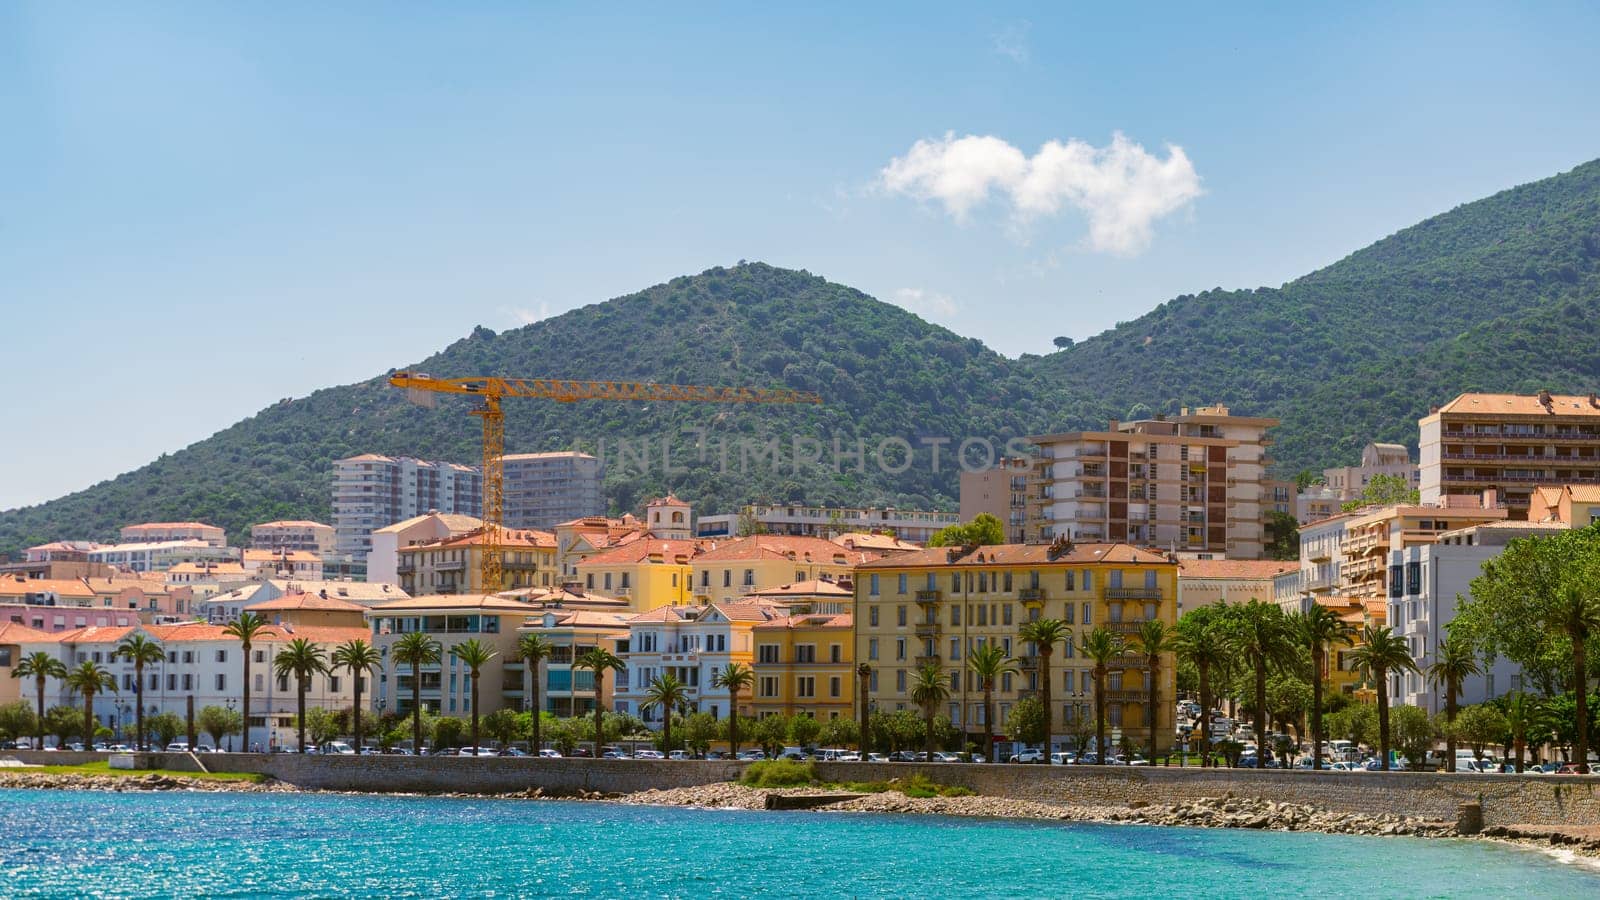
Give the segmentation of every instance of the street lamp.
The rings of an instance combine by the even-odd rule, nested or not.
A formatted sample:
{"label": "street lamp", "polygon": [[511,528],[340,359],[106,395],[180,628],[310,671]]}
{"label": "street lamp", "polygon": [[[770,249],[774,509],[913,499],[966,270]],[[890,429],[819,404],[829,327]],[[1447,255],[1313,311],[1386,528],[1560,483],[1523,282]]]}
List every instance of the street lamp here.
{"label": "street lamp", "polygon": [[[234,711],[237,702],[234,698],[230,697],[226,700],[226,707],[230,713]],[[231,732],[228,736],[228,752],[232,753],[232,735]]]}

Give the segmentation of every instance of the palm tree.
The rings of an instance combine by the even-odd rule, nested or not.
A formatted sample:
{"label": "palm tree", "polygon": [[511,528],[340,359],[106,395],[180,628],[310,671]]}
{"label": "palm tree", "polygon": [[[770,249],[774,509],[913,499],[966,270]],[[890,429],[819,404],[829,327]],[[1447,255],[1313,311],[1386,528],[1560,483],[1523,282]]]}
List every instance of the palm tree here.
{"label": "palm tree", "polygon": [[1125,640],[1121,635],[1102,626],[1095,628],[1084,637],[1078,651],[1086,658],[1094,661],[1093,674],[1095,683],[1096,735],[1097,762],[1102,765],[1106,764],[1107,752],[1105,737],[1106,713],[1106,684],[1110,661],[1126,654],[1128,650]]}
{"label": "palm tree", "polygon": [[1292,665],[1296,652],[1281,609],[1276,605],[1253,599],[1246,603],[1229,609],[1228,641],[1237,654],[1241,655],[1254,671],[1254,728],[1261,758],[1266,759],[1268,720],[1266,688],[1269,669]]}
{"label": "palm tree", "polygon": [[1050,661],[1056,644],[1064,640],[1070,640],[1070,631],[1062,619],[1042,618],[1023,624],[1017,633],[1022,640],[1034,643],[1037,649],[1039,670],[1039,694],[1043,708],[1043,722],[1045,753],[1049,754],[1051,750],[1052,723]]}
{"label": "palm tree", "polygon": [[536,757],[542,747],[541,728],[542,704],[540,700],[541,681],[539,669],[540,663],[552,655],[555,647],[539,634],[524,634],[518,641],[517,656],[527,664],[531,677],[531,701],[532,719],[531,748]]}
{"label": "palm tree", "polygon": [[1323,673],[1330,647],[1338,645],[1350,646],[1355,629],[1327,607],[1314,604],[1309,609],[1292,617],[1290,627],[1301,646],[1309,651],[1312,666],[1311,681],[1313,700],[1311,710],[1312,753],[1313,769],[1318,770],[1322,768],[1321,750],[1326,738],[1323,727]]}
{"label": "palm tree", "polygon": [[92,748],[94,727],[93,700],[96,695],[108,690],[116,693],[116,683],[111,673],[96,663],[86,660],[66,675],[66,683],[74,692],[82,694],[84,701],[83,735],[85,748]]}
{"label": "palm tree", "polygon": [[673,749],[670,736],[671,719],[674,712],[682,707],[687,699],[687,686],[669,673],[654,678],[646,689],[643,709],[658,708],[662,710],[663,717],[662,744],[664,750],[669,751]]}
{"label": "palm tree", "polygon": [[34,678],[38,711],[36,722],[36,750],[43,749],[45,723],[45,697],[48,678],[66,679],[68,672],[63,663],[45,651],[36,651],[19,660],[11,674],[13,678]]}
{"label": "palm tree", "polygon": [[337,647],[332,654],[331,660],[332,666],[349,670],[353,681],[354,700],[353,711],[353,739],[358,753],[362,748],[362,705],[361,701],[362,689],[362,679],[367,673],[381,665],[382,657],[379,651],[362,639],[353,639]]}
{"label": "palm tree", "polygon": [[983,747],[984,761],[989,762],[993,751],[993,692],[997,681],[1006,675],[1014,674],[1017,670],[1010,665],[1002,647],[996,643],[990,642],[984,644],[968,655],[968,666],[979,680],[983,695],[984,738]]}
{"label": "palm tree", "polygon": [[1217,620],[1208,613],[1208,608],[1202,608],[1185,615],[1178,623],[1172,647],[1179,656],[1188,660],[1197,670],[1202,713],[1199,727],[1199,747],[1202,768],[1209,763],[1209,733],[1211,712],[1214,700],[1211,675],[1213,668],[1222,666],[1230,654]]}
{"label": "palm tree", "polygon": [[1547,726],[1548,720],[1544,707],[1537,698],[1525,692],[1515,691],[1502,698],[1501,707],[1511,733],[1515,756],[1514,761],[1515,771],[1520,774],[1524,771],[1524,757],[1527,735],[1538,732]]}
{"label": "palm tree", "polygon": [[1438,644],[1434,660],[1426,669],[1428,681],[1445,689],[1446,697],[1445,715],[1449,725],[1445,729],[1447,745],[1445,758],[1448,772],[1455,772],[1457,743],[1454,725],[1457,713],[1458,697],[1463,681],[1470,676],[1481,674],[1481,668],[1476,657],[1475,649],[1465,637],[1449,636]]}
{"label": "palm tree", "polygon": [[1358,671],[1376,683],[1381,769],[1387,772],[1390,768],[1389,751],[1389,697],[1387,676],[1392,672],[1418,672],[1405,638],[1394,634],[1390,628],[1369,623],[1363,630],[1361,644],[1349,654]]}
{"label": "palm tree", "polygon": [[292,674],[296,680],[299,753],[306,753],[306,696],[312,676],[316,674],[325,674],[330,670],[322,649],[305,638],[295,638],[274,656],[273,664],[276,674],[286,677]]}
{"label": "palm tree", "polygon": [[935,749],[934,730],[934,719],[937,706],[947,700],[950,695],[949,681],[937,663],[926,662],[916,671],[910,692],[910,699],[922,707],[924,713],[926,753],[930,762]]}
{"label": "palm tree", "polygon": [[866,761],[870,748],[870,717],[869,713],[871,668],[870,664],[863,662],[856,665],[856,673],[859,684],[859,703],[858,712],[860,736],[859,738],[861,760]]}
{"label": "palm tree", "polygon": [[474,638],[453,646],[450,653],[469,669],[470,685],[470,727],[474,757],[478,754],[479,745],[480,699],[480,675],[482,667],[500,655],[500,651]]}
{"label": "palm tree", "polygon": [[242,715],[244,720],[242,739],[243,746],[247,751],[250,747],[249,732],[251,717],[251,655],[252,643],[256,636],[269,626],[267,621],[259,615],[247,611],[241,613],[238,618],[224,627],[223,634],[240,639],[243,662]]}
{"label": "palm tree", "polygon": [[134,632],[124,639],[115,649],[114,655],[120,655],[133,664],[135,669],[134,685],[136,700],[136,749],[143,751],[147,749],[147,739],[144,727],[144,706],[142,700],[145,666],[159,664],[165,660],[166,655],[160,644],[140,632]]}
{"label": "palm tree", "polygon": [[729,741],[732,754],[737,757],[739,746],[737,730],[738,710],[738,698],[741,691],[754,683],[755,675],[752,669],[737,661],[732,661],[713,680],[713,686],[725,688],[729,693],[730,700],[728,724]]}
{"label": "palm tree", "polygon": [[1147,715],[1149,719],[1151,759],[1153,763],[1157,751],[1158,705],[1158,690],[1160,670],[1160,655],[1170,651],[1170,639],[1164,623],[1157,619],[1151,619],[1143,622],[1135,636],[1140,652],[1144,655],[1149,679]]}
{"label": "palm tree", "polygon": [[1570,639],[1572,647],[1573,675],[1572,680],[1576,706],[1576,732],[1574,744],[1575,761],[1580,773],[1588,773],[1588,732],[1586,643],[1589,637],[1600,630],[1600,593],[1588,593],[1595,590],[1592,584],[1571,583],[1565,586],[1551,611],[1549,625],[1559,629]]}
{"label": "palm tree", "polygon": [[597,646],[583,653],[574,663],[575,668],[589,668],[594,674],[594,687],[596,700],[594,709],[595,739],[595,757],[600,757],[604,740],[603,723],[603,705],[600,701],[603,693],[604,674],[608,670],[620,672],[626,670],[626,663],[614,654],[602,647]]}
{"label": "palm tree", "polygon": [[413,752],[419,756],[423,753],[422,744],[420,670],[423,665],[439,664],[443,650],[438,642],[423,632],[408,632],[400,637],[392,646],[391,652],[396,665],[407,665],[411,666],[412,684]]}

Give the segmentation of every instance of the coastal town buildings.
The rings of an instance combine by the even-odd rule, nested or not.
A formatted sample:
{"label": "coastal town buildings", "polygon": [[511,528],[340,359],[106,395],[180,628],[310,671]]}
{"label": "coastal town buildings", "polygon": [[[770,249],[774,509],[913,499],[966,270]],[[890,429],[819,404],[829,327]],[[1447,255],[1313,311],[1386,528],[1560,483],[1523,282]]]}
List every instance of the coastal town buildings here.
{"label": "coastal town buildings", "polygon": [[165,543],[189,541],[197,541],[212,547],[226,547],[225,532],[223,528],[199,522],[153,522],[125,526],[120,529],[119,535],[121,543]]}
{"label": "coastal town buildings", "polygon": [[1506,520],[1508,511],[1502,508],[1488,508],[1392,505],[1355,511],[1343,524],[1343,536],[1340,543],[1339,594],[1363,599],[1386,598],[1390,585],[1390,552],[1434,543],[1442,533],[1474,525]]}
{"label": "coastal town buildings", "polygon": [[[480,529],[459,536],[449,537],[435,542],[411,544],[398,550],[399,562],[397,568],[401,588],[412,595],[485,593],[481,570],[485,537]],[[558,584],[555,559],[556,539],[551,532],[517,529],[502,529],[499,534],[504,584],[493,586],[496,591],[532,587],[551,587]]]}
{"label": "coastal town buildings", "polygon": [[1225,405],[1182,409],[1180,414],[1124,423],[1112,421],[1105,430],[1044,435],[1028,438],[1041,449],[1031,472],[1028,493],[1029,540],[1047,542],[1059,536],[1081,542],[1121,542],[1170,550],[1214,553],[1237,559],[1259,559],[1265,555],[1266,529],[1273,503],[1268,430],[1279,423],[1276,419],[1233,415]]}
{"label": "coastal town buildings", "polygon": [[[1003,677],[995,690],[995,731],[1002,731],[1017,700],[1038,694],[1040,667],[1038,649],[1019,638],[1019,628],[1032,619],[1047,617],[1065,622],[1073,640],[1055,648],[1052,665],[1053,747],[1065,743],[1093,713],[1093,664],[1078,651],[1084,636],[1101,625],[1130,640],[1144,621],[1158,620],[1170,626],[1176,622],[1179,563],[1172,557],[1122,543],[1082,543],[1060,539],[1049,544],[939,548],[889,556],[858,565],[854,580],[855,659],[870,666],[869,703],[878,710],[916,709],[909,692],[918,667],[928,662],[941,667],[950,677],[951,697],[943,712],[972,739],[983,731],[982,690],[967,668],[966,657],[981,644],[995,643],[1018,662],[1018,674]],[[1146,746],[1151,740],[1152,712],[1156,750],[1169,748],[1174,730],[1172,703],[1162,701],[1153,712],[1147,709],[1150,672],[1142,656],[1134,654],[1115,659],[1105,687],[1109,728]],[[1156,675],[1160,697],[1173,698],[1174,667],[1168,655]]]}
{"label": "coastal town buildings", "polygon": [[752,706],[757,717],[805,715],[820,721],[851,717],[858,692],[855,687],[853,622],[850,613],[797,612],[756,623],[753,629],[755,652]]}
{"label": "coastal town buildings", "polygon": [[962,522],[959,513],[870,507],[821,507],[787,504],[758,504],[744,507],[739,513],[698,517],[694,535],[701,538],[724,538],[745,536],[752,526],[759,533],[786,536],[830,537],[836,534],[853,531],[888,532],[902,539],[915,542],[925,542],[941,529]]}
{"label": "coastal town buildings", "polygon": [[226,592],[195,601],[195,613],[203,619],[214,624],[223,624],[235,620],[246,610],[254,611],[257,606],[293,594],[310,594],[356,604],[368,608],[407,598],[408,594],[395,585],[386,583],[333,581],[299,581],[280,579],[268,579],[261,581],[253,580]]}
{"label": "coastal town buildings", "polygon": [[1409,488],[1420,488],[1420,468],[1411,459],[1409,450],[1402,444],[1372,442],[1367,444],[1363,450],[1359,465],[1324,469],[1323,475],[1326,487],[1333,492],[1341,503],[1359,499],[1375,477],[1384,476],[1401,479]]}
{"label": "coastal town buildings", "polygon": [[[708,712],[719,719],[727,714],[730,701],[728,693],[715,685],[716,677],[735,660],[748,667],[754,664],[754,627],[786,615],[786,608],[762,601],[741,601],[703,605],[665,606],[636,615],[628,620],[627,678],[618,677],[614,705],[616,711],[635,714],[652,727],[659,727],[664,711],[647,705],[647,691],[652,680],[669,673],[685,686],[686,702],[692,711]],[[753,702],[748,691],[740,696],[741,704]],[[750,715],[750,708],[740,705],[740,715]]]}
{"label": "coastal town buildings", "polygon": [[201,540],[177,540],[173,541],[139,541],[100,546],[87,553],[88,561],[132,572],[164,572],[176,565],[187,563],[216,563],[237,562],[240,558],[238,549],[225,546],[218,546]]}
{"label": "coastal town buildings", "polygon": [[513,529],[548,529],[561,522],[605,513],[605,502],[602,491],[603,471],[600,461],[590,454],[572,451],[504,455],[501,459],[504,476],[503,525]]}
{"label": "coastal town buildings", "polygon": [[1257,600],[1272,602],[1274,598],[1274,581],[1278,576],[1298,570],[1298,563],[1290,561],[1207,559],[1182,559],[1178,575],[1178,608],[1180,613],[1217,602],[1236,604]]}
{"label": "coastal town buildings", "polygon": [[[532,710],[536,695],[541,710],[564,717],[591,713],[596,706],[612,710],[615,691],[628,688],[627,672],[612,673],[597,683],[594,672],[575,664],[587,651],[598,647],[614,654],[626,652],[631,614],[622,600],[573,589],[560,589],[542,594],[531,603],[523,624],[517,630],[519,635],[540,635],[551,647],[550,655],[540,662],[536,670],[530,670],[525,660],[508,661],[504,667],[509,684],[521,673],[522,709]],[[536,679],[540,690],[532,690]]]}
{"label": "coastal town buildings", "polygon": [[431,511],[480,517],[482,513],[482,477],[479,468],[447,462],[364,454],[333,462],[332,503],[336,553],[348,555],[363,566],[372,548],[372,531]]}
{"label": "coastal town buildings", "polygon": [[981,514],[991,514],[1004,525],[1007,542],[1022,543],[1026,541],[1028,476],[1032,463],[1028,457],[1002,457],[990,468],[974,471],[963,470],[959,477],[959,520],[969,522]]}
{"label": "coastal town buildings", "polygon": [[861,548],[851,549],[824,538],[762,534],[729,540],[707,541],[700,552],[691,558],[694,596],[699,603],[727,603],[784,584],[817,580],[837,582],[849,580],[858,565],[882,557],[882,553]]}
{"label": "coastal town buildings", "polygon": [[1297,523],[1302,526],[1337,515],[1341,510],[1344,502],[1337,491],[1325,485],[1314,485],[1298,493],[1296,497],[1295,512]]}
{"label": "coastal town buildings", "polygon": [[335,553],[335,531],[333,526],[308,520],[281,520],[262,523],[252,526],[250,549],[273,551],[299,551],[323,556]]}
{"label": "coastal town buildings", "polygon": [[1471,504],[1490,491],[1515,519],[1526,519],[1536,487],[1600,484],[1600,395],[1559,395],[1544,391],[1536,395],[1463,393],[1420,420],[1420,494],[1423,504]]}
{"label": "coastal town buildings", "polygon": [[1600,485],[1564,485],[1557,487],[1538,487],[1531,493],[1528,520],[1537,523],[1562,523],[1570,527],[1581,527],[1600,523]]}
{"label": "coastal town buildings", "polygon": [[515,654],[518,631],[532,610],[528,602],[483,594],[423,595],[374,606],[368,610],[369,641],[381,652],[384,662],[372,700],[380,708],[404,714],[412,710],[413,678],[411,667],[395,662],[392,646],[405,634],[421,631],[439,643],[442,661],[420,668],[420,700],[428,710],[439,715],[460,717],[471,715],[471,674],[450,649],[469,639],[476,639],[499,652],[481,671],[480,715],[504,708],[523,709],[522,667]]}
{"label": "coastal town buildings", "polygon": [[556,524],[553,529],[557,542],[557,566],[564,580],[576,577],[578,563],[596,554],[615,548],[644,536],[648,532],[645,524],[630,513],[616,518],[597,516],[586,517]]}
{"label": "coastal town buildings", "polygon": [[376,529],[371,534],[371,544],[366,560],[366,580],[399,584],[399,549],[421,544],[435,543],[483,528],[483,521],[476,516],[434,512],[426,513]]}

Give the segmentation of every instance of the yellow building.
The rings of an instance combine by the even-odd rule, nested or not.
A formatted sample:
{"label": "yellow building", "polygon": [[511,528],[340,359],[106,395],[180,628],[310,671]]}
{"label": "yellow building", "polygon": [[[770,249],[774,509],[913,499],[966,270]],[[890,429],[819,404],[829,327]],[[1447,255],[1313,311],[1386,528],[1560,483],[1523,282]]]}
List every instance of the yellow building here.
{"label": "yellow building", "polygon": [[693,572],[690,563],[696,551],[696,542],[680,540],[663,540],[645,536],[594,554],[576,564],[577,578],[584,588],[628,601],[630,611],[643,612],[666,606],[683,605],[691,602],[689,583]]}
{"label": "yellow building", "polygon": [[[34,679],[13,677],[13,671],[25,657],[36,650],[45,649],[53,650],[58,639],[55,635],[14,622],[0,622],[0,706],[8,705],[21,699],[29,702],[30,707],[35,706],[36,686]],[[50,696],[54,697],[56,692],[50,688],[59,688],[59,684],[53,683],[46,686]]]}
{"label": "yellow building", "polygon": [[[479,529],[460,536],[398,548],[397,573],[401,580],[401,587],[407,594],[474,594],[483,592],[481,572],[483,532]],[[560,581],[556,561],[557,541],[552,533],[535,530],[508,529],[501,531],[502,561],[506,589],[533,587],[558,587]]]}
{"label": "yellow building", "polygon": [[852,617],[848,614],[794,614],[754,625],[755,648],[753,705],[757,717],[807,715],[820,721],[853,716],[855,688]]}
{"label": "yellow building", "polygon": [[1600,485],[1582,485],[1571,484],[1558,487],[1536,487],[1531,494],[1528,520],[1537,523],[1561,522],[1577,529],[1600,522]]}
{"label": "yellow building", "polygon": [[[1077,649],[1086,634],[1103,625],[1131,640],[1145,620],[1159,620],[1171,627],[1176,621],[1178,564],[1164,555],[1119,543],[1076,544],[1060,540],[1050,545],[1011,545],[932,549],[896,555],[859,565],[855,581],[855,658],[870,665],[869,702],[877,709],[916,709],[909,693],[918,667],[927,661],[942,667],[950,678],[951,698],[942,712],[972,737],[983,731],[982,687],[966,667],[968,655],[982,644],[998,643],[1013,660],[1018,674],[1003,677],[995,689],[996,732],[1001,732],[1017,699],[1037,693],[1040,666],[1035,648],[1018,638],[1019,627],[1042,616],[1065,622],[1073,641],[1056,647],[1051,662],[1053,747],[1080,731],[1081,720],[1094,721],[1092,664]],[[1146,718],[1148,671],[1142,655],[1132,654],[1115,661],[1106,685],[1108,731],[1122,731],[1143,747],[1151,740]],[[1157,752],[1171,747],[1174,731],[1175,666],[1169,653],[1160,664],[1155,730]]]}
{"label": "yellow building", "polygon": [[724,603],[782,585],[815,580],[838,582],[850,579],[857,566],[884,557],[882,552],[858,548],[852,549],[822,538],[802,536],[757,535],[733,540],[707,542],[703,550],[692,559],[694,596],[700,603]]}

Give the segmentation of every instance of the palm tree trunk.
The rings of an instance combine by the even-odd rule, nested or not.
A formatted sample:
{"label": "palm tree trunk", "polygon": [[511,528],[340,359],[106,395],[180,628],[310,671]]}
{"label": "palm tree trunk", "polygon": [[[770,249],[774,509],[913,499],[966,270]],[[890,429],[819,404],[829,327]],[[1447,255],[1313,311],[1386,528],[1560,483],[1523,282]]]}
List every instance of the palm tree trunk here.
{"label": "palm tree trunk", "polygon": [[1209,730],[1210,726],[1211,698],[1209,687],[1209,664],[1201,662],[1197,663],[1200,699],[1202,710],[1198,727],[1199,735],[1198,739],[1201,767],[1206,767],[1209,761]]}
{"label": "palm tree trunk", "polygon": [[1148,670],[1150,678],[1148,712],[1150,719],[1150,763],[1154,765],[1157,749],[1158,705],[1158,684],[1159,658],[1151,654],[1148,660]]}
{"label": "palm tree trunk", "polygon": [[993,679],[984,679],[984,692],[983,696],[984,710],[984,742],[982,750],[984,763],[991,762],[993,742],[993,705],[992,701]]}
{"label": "palm tree trunk", "polygon": [[1043,738],[1044,752],[1047,759],[1052,750],[1052,712],[1050,674],[1050,661],[1053,647],[1041,646],[1039,652],[1040,697],[1042,702],[1044,734]]}
{"label": "palm tree trunk", "polygon": [[729,722],[729,741],[732,755],[736,757],[738,753],[737,722],[738,718],[737,707],[737,688],[731,688],[730,693]]}
{"label": "palm tree trunk", "polygon": [[860,733],[859,742],[862,761],[866,761],[870,748],[870,725],[869,704],[870,674],[860,676],[861,685],[859,690],[860,696],[860,707],[858,712]]}
{"label": "palm tree trunk", "polygon": [[1094,670],[1095,686],[1097,764],[1104,766],[1107,762],[1107,749],[1105,739],[1105,671],[1101,666],[1097,665]]}
{"label": "palm tree trunk", "polygon": [[1255,712],[1254,721],[1256,734],[1258,767],[1263,766],[1268,751],[1267,734],[1268,720],[1266,706],[1266,695],[1267,663],[1264,656],[1258,654],[1253,661],[1255,668]]}
{"label": "palm tree trunk", "polygon": [[39,676],[36,680],[38,714],[36,724],[36,741],[35,750],[44,750],[45,702],[46,676]]}
{"label": "palm tree trunk", "polygon": [[356,751],[358,755],[362,750],[361,715],[361,672],[352,669],[354,700],[352,711],[353,715],[353,735]]}
{"label": "palm tree trunk", "polygon": [[1586,639],[1580,635],[1575,635],[1572,641],[1575,679],[1576,721],[1575,755],[1579,773],[1584,774],[1588,772],[1588,733],[1586,646]]}
{"label": "palm tree trunk", "polygon": [[1514,734],[1514,743],[1515,753],[1514,766],[1516,773],[1521,774],[1524,770],[1524,746],[1525,742],[1520,726]]}
{"label": "palm tree trunk", "polygon": [[663,705],[663,744],[665,752],[669,753],[673,750],[670,738],[670,733],[672,710],[670,706]]}
{"label": "palm tree trunk", "polygon": [[925,752],[927,756],[926,761],[931,762],[935,747],[934,742],[933,721],[934,717],[932,704],[928,704],[925,708],[924,712],[925,724]]}
{"label": "palm tree trunk", "polygon": [[474,669],[471,673],[471,686],[470,697],[472,706],[471,715],[471,727],[473,751],[474,758],[478,755],[479,747],[479,680],[478,671]]}
{"label": "palm tree trunk", "polygon": [[532,662],[532,724],[532,755],[537,756],[542,748],[541,727],[542,705],[539,692],[539,681],[538,660]]}
{"label": "palm tree trunk", "polygon": [[242,704],[243,708],[242,743],[242,749],[247,752],[252,748],[249,740],[250,718],[250,642],[242,642],[243,667]]}
{"label": "palm tree trunk", "polygon": [[412,665],[413,683],[413,753],[419,757],[423,753],[421,732],[420,669],[420,663],[415,661]]}
{"label": "palm tree trunk", "polygon": [[93,733],[93,719],[92,704],[94,691],[84,691],[84,743],[85,749],[92,749],[93,745],[92,737]]}
{"label": "palm tree trunk", "polygon": [[142,751],[147,750],[146,733],[143,724],[143,705],[142,701],[143,679],[143,663],[137,663],[135,667],[136,722],[137,736],[136,747]]}
{"label": "palm tree trunk", "polygon": [[1321,670],[1323,653],[1319,645],[1313,648],[1312,686],[1313,706],[1311,713],[1312,763],[1313,770],[1321,770],[1321,748],[1323,743],[1322,720],[1322,677]]}
{"label": "palm tree trunk", "polygon": [[303,755],[306,751],[306,705],[307,679],[303,676],[297,675],[297,699],[299,752]]}
{"label": "palm tree trunk", "polygon": [[1388,715],[1388,702],[1387,675],[1386,670],[1379,670],[1374,673],[1377,684],[1377,694],[1381,764],[1381,770],[1386,771],[1390,770],[1389,753],[1389,741],[1390,737]]}
{"label": "palm tree trunk", "polygon": [[603,711],[600,699],[602,692],[604,669],[598,667],[595,671],[595,708],[594,717],[595,725],[594,748],[594,757],[598,758],[602,755],[603,735]]}
{"label": "palm tree trunk", "polygon": [[1447,719],[1446,738],[1447,745],[1446,760],[1447,771],[1453,773],[1457,771],[1456,756],[1457,744],[1454,726],[1457,710],[1457,702],[1456,683],[1452,678],[1446,686],[1446,715]]}

